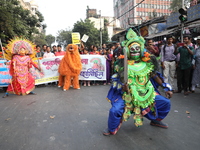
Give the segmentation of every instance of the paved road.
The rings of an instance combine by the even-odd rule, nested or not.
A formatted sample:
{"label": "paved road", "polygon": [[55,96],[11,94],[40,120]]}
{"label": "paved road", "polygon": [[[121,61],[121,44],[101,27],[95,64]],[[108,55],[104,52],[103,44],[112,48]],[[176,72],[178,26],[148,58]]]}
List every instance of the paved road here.
{"label": "paved road", "polygon": [[[200,89],[195,93],[185,97],[183,94],[175,94],[171,100],[172,106],[171,111],[164,121],[169,124],[169,128],[166,129],[150,126],[148,120],[144,118],[144,125],[139,128],[135,127],[132,118],[125,122],[123,124],[117,135],[106,137],[102,135],[102,131],[107,127],[107,123],[108,111],[111,105],[105,99],[109,86],[101,86],[82,87],[80,90],[69,89],[71,90],[65,92],[56,87],[42,87],[34,89],[37,95],[18,96],[12,95],[0,101],[0,150],[127,150],[129,149],[138,150],[194,150],[199,149],[200,145]],[[186,113],[188,110],[189,114]]]}

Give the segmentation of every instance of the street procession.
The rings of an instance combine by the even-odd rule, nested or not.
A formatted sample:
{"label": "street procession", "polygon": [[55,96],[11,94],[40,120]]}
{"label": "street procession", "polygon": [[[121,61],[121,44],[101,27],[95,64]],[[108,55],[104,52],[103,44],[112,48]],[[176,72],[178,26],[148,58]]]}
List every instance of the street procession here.
{"label": "street procession", "polygon": [[133,149],[137,150],[158,149],[170,150],[179,149],[183,150],[196,149],[200,146],[200,123],[199,119],[200,105],[200,0],[126,0],[100,1],[80,0],[69,2],[62,0],[55,1],[51,0],[0,0],[0,92],[1,96],[0,105],[0,142],[0,150],[63,150],[114,149],[118,150]]}

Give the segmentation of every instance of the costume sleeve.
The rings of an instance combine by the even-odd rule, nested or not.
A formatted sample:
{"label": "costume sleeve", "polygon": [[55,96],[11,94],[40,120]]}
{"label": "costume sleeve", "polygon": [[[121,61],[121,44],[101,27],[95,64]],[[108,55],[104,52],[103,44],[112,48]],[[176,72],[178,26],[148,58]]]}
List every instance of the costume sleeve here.
{"label": "costume sleeve", "polygon": [[39,68],[38,65],[31,60],[31,64],[30,62],[31,66],[33,65],[35,68],[39,69],[37,68]]}

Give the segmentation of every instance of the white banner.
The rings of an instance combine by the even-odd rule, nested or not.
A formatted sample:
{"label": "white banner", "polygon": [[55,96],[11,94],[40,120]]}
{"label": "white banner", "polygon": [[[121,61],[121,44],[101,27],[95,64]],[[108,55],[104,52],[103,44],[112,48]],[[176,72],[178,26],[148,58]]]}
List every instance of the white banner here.
{"label": "white banner", "polygon": [[[106,60],[104,56],[98,55],[81,55],[82,70],[79,76],[79,80],[106,80]],[[58,81],[59,73],[58,74],[58,69],[61,59],[62,61],[63,56],[58,56],[56,57],[46,58],[39,60],[39,64],[42,69],[42,72],[40,72],[36,69],[33,66],[30,70],[35,79],[35,84],[37,85],[52,82]],[[7,72],[3,74],[9,74],[8,70]],[[0,76],[0,80],[2,77],[2,79],[5,77]]]}
{"label": "white banner", "polygon": [[106,60],[104,56],[98,55],[81,55],[82,69],[82,70],[79,76],[79,80],[106,80]]}
{"label": "white banner", "polygon": [[58,81],[58,75],[59,77],[58,69],[61,59],[62,61],[63,56],[56,56],[58,57],[44,58],[40,60],[39,59],[39,64],[42,69],[42,73],[41,73],[34,69],[31,69],[31,73],[35,76],[35,83],[36,85],[46,83],[57,81]]}
{"label": "white banner", "polygon": [[[79,76],[79,80],[106,80],[106,60],[104,56],[96,55],[81,55],[82,70]],[[46,58],[39,60],[40,67],[42,68],[42,73],[41,73],[34,69],[31,69],[32,74],[34,75],[36,80],[35,81],[36,85],[46,83],[58,81],[58,75],[59,77],[58,69],[60,62],[61,61],[63,56],[56,56],[58,57]]]}

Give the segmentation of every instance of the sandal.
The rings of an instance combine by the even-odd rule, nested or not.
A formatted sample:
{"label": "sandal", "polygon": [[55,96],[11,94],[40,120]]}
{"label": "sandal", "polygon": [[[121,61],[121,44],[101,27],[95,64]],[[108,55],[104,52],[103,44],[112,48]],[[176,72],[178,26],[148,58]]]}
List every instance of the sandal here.
{"label": "sandal", "polygon": [[36,95],[36,93],[32,92],[31,92],[28,94]]}
{"label": "sandal", "polygon": [[4,93],[6,94],[1,98],[5,98],[9,96],[8,93]]}
{"label": "sandal", "polygon": [[103,134],[104,136],[108,136],[112,134],[110,132],[107,128],[106,130],[104,130]]}

